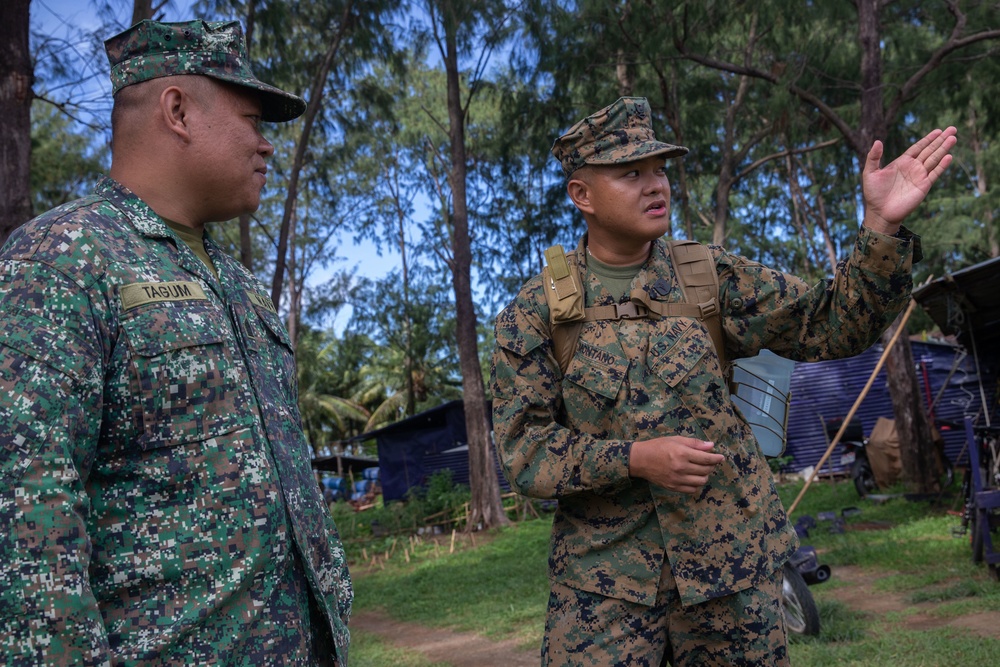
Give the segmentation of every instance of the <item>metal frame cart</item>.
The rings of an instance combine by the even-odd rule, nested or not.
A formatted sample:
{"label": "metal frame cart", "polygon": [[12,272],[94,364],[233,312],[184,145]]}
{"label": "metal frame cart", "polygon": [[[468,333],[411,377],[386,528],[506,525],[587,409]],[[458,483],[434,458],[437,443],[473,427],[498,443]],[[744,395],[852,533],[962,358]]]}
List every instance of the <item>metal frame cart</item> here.
{"label": "metal frame cart", "polygon": [[[994,579],[1000,581],[1000,550],[995,549],[991,533],[993,529],[1000,526],[1000,463],[996,450],[998,439],[981,433],[977,436],[970,417],[965,418],[965,430],[970,462],[971,487],[969,491],[971,503],[969,501],[971,541],[974,561],[986,563]],[[984,461],[982,456],[985,451],[988,455]]]}

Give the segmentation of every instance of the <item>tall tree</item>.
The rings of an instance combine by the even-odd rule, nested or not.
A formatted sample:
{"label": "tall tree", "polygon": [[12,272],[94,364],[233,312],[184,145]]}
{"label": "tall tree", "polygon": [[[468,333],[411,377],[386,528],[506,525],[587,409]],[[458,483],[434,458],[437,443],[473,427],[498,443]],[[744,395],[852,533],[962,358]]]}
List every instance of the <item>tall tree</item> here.
{"label": "tall tree", "polygon": [[[463,400],[469,451],[471,497],[469,526],[488,528],[509,523],[501,503],[490,428],[488,423],[484,384],[478,349],[477,317],[472,294],[471,272],[472,258],[467,195],[468,170],[465,133],[468,107],[475,92],[479,72],[474,73],[467,97],[463,96],[459,57],[460,32],[466,49],[477,41],[474,32],[477,26],[486,25],[485,47],[479,54],[481,64],[489,61],[488,53],[498,42],[498,30],[504,19],[503,3],[463,2],[459,0],[428,0],[427,7],[432,32],[445,68],[447,85],[448,132],[450,148],[448,175],[452,206],[450,214],[451,252],[450,266],[456,303],[457,339],[463,386]],[[499,17],[490,13],[499,9]]]}
{"label": "tall tree", "polygon": [[[248,271],[253,272],[253,251],[251,226],[253,219],[251,214],[245,213],[240,215],[238,220],[240,235],[240,261]],[[253,39],[256,21],[256,14],[257,2],[253,0],[247,0],[245,14],[245,36],[249,55],[254,53],[254,43]]]}
{"label": "tall tree", "polygon": [[30,190],[31,131],[31,107],[33,96],[33,68],[29,48],[29,0],[5,0],[0,6],[0,246],[6,241],[11,232],[31,217],[32,209]]}
{"label": "tall tree", "polygon": [[370,378],[382,386],[383,400],[372,411],[366,430],[381,427],[446,401],[461,398],[461,373],[454,354],[456,320],[449,289],[440,272],[415,271],[408,281],[401,280],[401,271],[392,271],[383,280],[361,280],[353,302],[354,308],[350,329],[367,334],[379,347],[369,366]]}
{"label": "tall tree", "polygon": [[299,181],[306,158],[314,125],[326,99],[324,92],[340,48],[353,24],[352,15],[354,4],[351,0],[346,0],[337,15],[330,17],[325,33],[327,46],[312,67],[313,74],[307,98],[307,108],[300,122],[300,133],[288,179],[287,192],[279,233],[272,285],[271,299],[276,306],[280,306],[283,290],[287,257],[288,241],[298,195]]}

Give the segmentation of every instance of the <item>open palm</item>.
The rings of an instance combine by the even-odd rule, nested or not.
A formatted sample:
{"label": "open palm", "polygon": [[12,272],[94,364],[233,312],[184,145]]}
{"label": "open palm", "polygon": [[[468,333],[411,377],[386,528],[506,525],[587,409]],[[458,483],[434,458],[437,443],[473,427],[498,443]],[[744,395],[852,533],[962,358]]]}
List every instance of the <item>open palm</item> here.
{"label": "open palm", "polygon": [[896,227],[922,202],[932,185],[951,162],[952,157],[949,152],[956,142],[956,128],[950,127],[944,130],[934,130],[911,146],[905,153],[884,167],[879,167],[884,148],[880,141],[875,141],[867,157],[863,173],[863,189],[866,211],[866,226],[886,226],[885,231],[895,231],[890,227]]}

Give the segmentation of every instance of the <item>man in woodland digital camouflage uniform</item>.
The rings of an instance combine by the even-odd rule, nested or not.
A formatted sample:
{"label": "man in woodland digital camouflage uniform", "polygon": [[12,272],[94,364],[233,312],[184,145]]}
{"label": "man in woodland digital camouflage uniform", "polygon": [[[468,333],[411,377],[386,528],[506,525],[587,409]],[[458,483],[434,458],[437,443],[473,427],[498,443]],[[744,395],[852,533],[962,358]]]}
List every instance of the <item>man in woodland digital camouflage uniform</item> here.
{"label": "man in woodland digital camouflage uniform", "polygon": [[352,592],[342,545],[312,472],[297,405],[296,367],[288,335],[262,284],[203,233],[207,222],[228,220],[257,209],[273,146],[260,134],[260,121],[289,121],[305,111],[302,99],[257,81],[251,72],[240,24],[196,21],[172,24],[145,21],[106,41],[114,93],[112,167],[93,194],[45,213],[14,232],[0,259],[0,665],[346,665]]}
{"label": "man in woodland digital camouflage uniform", "polygon": [[[700,318],[674,317],[589,321],[582,325],[575,353],[564,374],[554,356],[545,284],[536,276],[497,318],[492,378],[496,443],[510,484],[527,496],[558,499],[549,560],[551,590],[542,656],[542,665],[787,665],[786,638],[779,602],[780,567],[796,547],[796,538],[777,495],[768,466],[743,415],[734,408],[710,334]],[[915,237],[899,226],[950,162],[955,130],[934,131],[881,170],[882,143],[875,142],[864,167],[865,218],[851,256],[837,268],[835,279],[814,285],[712,246],[727,358],[751,357],[766,348],[788,358],[809,361],[854,355],[871,346],[909,300]],[[646,99],[624,98],[578,123],[555,142],[552,151],[563,167],[569,196],[586,220],[587,233],[567,262],[582,271],[587,308],[629,302],[684,302],[662,235],[669,229],[670,188],[665,171],[665,159],[684,155],[688,149],[655,140]]]}

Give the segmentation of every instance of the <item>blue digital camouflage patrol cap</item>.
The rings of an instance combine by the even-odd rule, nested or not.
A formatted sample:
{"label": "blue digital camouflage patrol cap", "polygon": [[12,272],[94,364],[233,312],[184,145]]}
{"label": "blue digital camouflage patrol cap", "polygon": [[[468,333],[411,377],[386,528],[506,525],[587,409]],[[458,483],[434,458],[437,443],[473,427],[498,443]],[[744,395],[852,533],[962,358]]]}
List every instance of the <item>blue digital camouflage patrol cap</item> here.
{"label": "blue digital camouflage patrol cap", "polygon": [[610,105],[576,123],[571,129],[554,142],[551,152],[561,164],[565,177],[569,178],[575,171],[587,164],[604,165],[625,163],[656,155],[663,155],[665,159],[682,156],[688,152],[687,148],[658,141],[654,134],[651,121],[651,110],[645,97],[622,97]]}
{"label": "blue digital camouflage patrol cap", "polygon": [[161,77],[190,74],[203,75],[259,91],[262,107],[262,120],[278,122],[292,120],[304,112],[306,104],[301,98],[259,81],[252,72],[241,25],[238,21],[210,22],[202,20],[174,23],[164,23],[148,20],[144,20],[104,42],[110,64],[113,94],[130,85]]}

